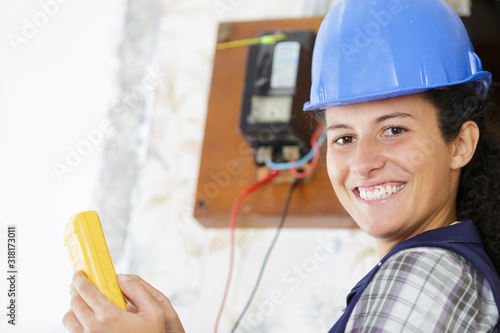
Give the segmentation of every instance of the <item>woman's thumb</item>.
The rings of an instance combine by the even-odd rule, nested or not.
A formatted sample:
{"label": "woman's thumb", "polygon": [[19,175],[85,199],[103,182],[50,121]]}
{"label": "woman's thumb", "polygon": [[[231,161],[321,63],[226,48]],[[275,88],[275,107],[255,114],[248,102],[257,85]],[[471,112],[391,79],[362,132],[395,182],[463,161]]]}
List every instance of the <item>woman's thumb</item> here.
{"label": "woman's thumb", "polygon": [[139,281],[132,280],[126,275],[118,275],[117,278],[122,292],[133,305],[137,308],[139,312],[147,312],[157,306],[156,302],[153,298]]}

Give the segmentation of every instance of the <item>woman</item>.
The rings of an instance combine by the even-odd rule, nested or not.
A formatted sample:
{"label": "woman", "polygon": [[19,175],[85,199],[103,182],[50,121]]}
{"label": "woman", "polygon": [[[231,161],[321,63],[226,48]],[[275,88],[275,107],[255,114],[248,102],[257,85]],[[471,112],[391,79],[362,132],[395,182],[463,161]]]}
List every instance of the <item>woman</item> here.
{"label": "woman", "polygon": [[[459,18],[443,0],[345,0],[339,2],[326,17],[318,33],[313,58],[311,100],[305,106],[305,110],[315,110],[326,122],[328,138],[328,173],[339,200],[363,231],[375,238],[380,262],[355,287],[347,297],[347,308],[330,332],[359,331],[395,332],[407,331],[460,332],[498,330],[500,295],[500,256],[498,248],[500,233],[500,160],[499,115],[486,97],[492,76],[484,71]],[[71,289],[72,307],[62,320],[70,332],[184,332],[179,319],[166,297],[137,276],[119,276],[120,287],[129,301],[129,312],[123,312],[112,304],[80,273],[75,273]]]}

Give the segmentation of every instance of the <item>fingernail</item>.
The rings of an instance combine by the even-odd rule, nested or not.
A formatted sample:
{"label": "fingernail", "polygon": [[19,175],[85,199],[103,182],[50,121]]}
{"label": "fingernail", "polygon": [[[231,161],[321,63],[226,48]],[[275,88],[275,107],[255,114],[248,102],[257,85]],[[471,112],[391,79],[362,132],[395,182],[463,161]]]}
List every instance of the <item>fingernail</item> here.
{"label": "fingernail", "polygon": [[128,281],[131,279],[125,274],[118,274],[118,278],[123,281]]}

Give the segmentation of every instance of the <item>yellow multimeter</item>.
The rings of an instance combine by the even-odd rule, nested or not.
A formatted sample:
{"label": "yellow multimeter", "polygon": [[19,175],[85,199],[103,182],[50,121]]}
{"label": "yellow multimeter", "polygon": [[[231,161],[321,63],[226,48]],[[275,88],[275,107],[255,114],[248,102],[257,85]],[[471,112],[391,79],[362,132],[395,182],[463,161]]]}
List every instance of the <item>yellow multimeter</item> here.
{"label": "yellow multimeter", "polygon": [[123,296],[119,287],[117,279],[109,253],[104,236],[98,214],[94,211],[87,211],[72,216],[66,226],[64,233],[64,240],[74,271],[82,270],[86,275],[103,294],[115,304],[126,311],[126,308]]}

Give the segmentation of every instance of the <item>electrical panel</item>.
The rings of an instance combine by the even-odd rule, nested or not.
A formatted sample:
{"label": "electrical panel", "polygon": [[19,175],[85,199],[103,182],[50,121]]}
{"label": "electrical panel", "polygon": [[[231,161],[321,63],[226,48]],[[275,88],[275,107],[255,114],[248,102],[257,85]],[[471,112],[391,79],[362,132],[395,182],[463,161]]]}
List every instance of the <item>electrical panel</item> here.
{"label": "electrical panel", "polygon": [[[194,217],[206,228],[228,228],[230,223],[230,216],[235,200],[245,188],[269,174],[269,167],[255,162],[254,152],[271,150],[271,157],[276,164],[301,150],[298,155],[310,152],[309,146],[312,136],[318,125],[313,113],[302,111],[303,103],[309,100],[310,82],[309,77],[314,35],[323,21],[323,16],[296,19],[224,22],[219,24],[219,44],[229,42],[240,47],[216,48],[214,57],[212,79],[207,111],[203,144],[193,210]],[[312,175],[297,187],[288,212],[285,228],[356,228],[355,224],[337,199],[328,177],[325,160],[321,158]],[[257,194],[247,196],[238,211],[237,228],[269,228],[278,226],[294,175],[284,169],[272,182],[259,189]],[[259,114],[259,110],[253,110],[260,122],[250,118],[252,96],[263,97],[291,96],[292,116]],[[283,69],[296,63],[297,47],[293,44],[278,46],[285,41],[300,41],[299,63],[296,70],[289,70],[275,77],[271,86],[274,51],[279,60],[273,64]],[[274,44],[261,44],[264,39],[255,37],[277,34],[287,35]],[[260,45],[247,46],[252,42],[260,42]],[[265,62],[256,58],[261,56]],[[281,61],[287,57],[289,61]]]}

